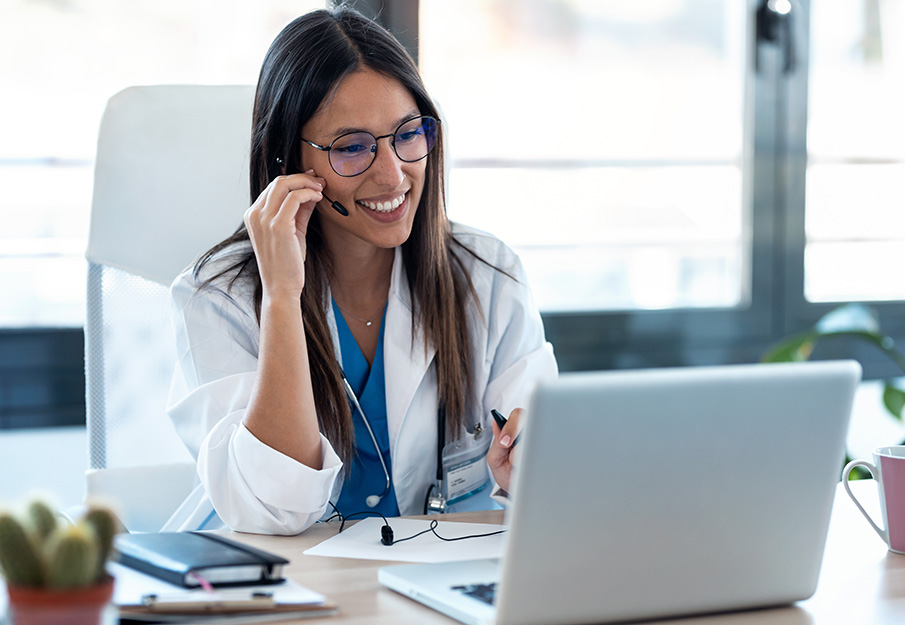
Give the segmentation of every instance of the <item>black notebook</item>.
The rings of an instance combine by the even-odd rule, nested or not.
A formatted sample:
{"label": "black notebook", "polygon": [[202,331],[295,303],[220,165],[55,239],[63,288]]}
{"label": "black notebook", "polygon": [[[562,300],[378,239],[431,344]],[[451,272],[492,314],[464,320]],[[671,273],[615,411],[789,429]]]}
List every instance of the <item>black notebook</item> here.
{"label": "black notebook", "polygon": [[116,537],[114,545],[118,561],[122,564],[177,585],[189,588],[203,586],[207,583],[213,586],[271,584],[283,581],[282,568],[289,561],[281,557],[225,538],[217,534],[189,532],[162,532],[142,534],[121,534]]}

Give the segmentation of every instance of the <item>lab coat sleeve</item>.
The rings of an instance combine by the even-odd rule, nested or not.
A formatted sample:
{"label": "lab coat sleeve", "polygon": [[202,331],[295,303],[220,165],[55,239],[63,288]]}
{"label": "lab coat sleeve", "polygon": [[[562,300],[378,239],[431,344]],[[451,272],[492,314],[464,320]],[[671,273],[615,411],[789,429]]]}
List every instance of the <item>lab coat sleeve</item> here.
{"label": "lab coat sleeve", "polygon": [[296,534],[310,526],[324,514],[342,464],[328,440],[322,436],[322,470],[316,470],[298,462],[259,441],[243,424],[257,370],[258,328],[249,297],[214,286],[198,290],[189,272],[177,279],[171,289],[177,358],[167,411],[178,433],[197,462],[199,476],[216,513],[227,526],[238,531],[273,534]]}

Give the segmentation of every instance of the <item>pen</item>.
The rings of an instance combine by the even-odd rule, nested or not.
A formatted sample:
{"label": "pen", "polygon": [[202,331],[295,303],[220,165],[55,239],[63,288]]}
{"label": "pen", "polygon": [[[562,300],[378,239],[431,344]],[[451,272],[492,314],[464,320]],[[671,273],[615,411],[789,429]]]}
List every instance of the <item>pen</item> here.
{"label": "pen", "polygon": [[[508,420],[496,409],[492,409],[491,414],[501,431],[506,424]],[[521,435],[520,431],[516,436],[511,445],[510,448],[514,447],[517,443]]]}

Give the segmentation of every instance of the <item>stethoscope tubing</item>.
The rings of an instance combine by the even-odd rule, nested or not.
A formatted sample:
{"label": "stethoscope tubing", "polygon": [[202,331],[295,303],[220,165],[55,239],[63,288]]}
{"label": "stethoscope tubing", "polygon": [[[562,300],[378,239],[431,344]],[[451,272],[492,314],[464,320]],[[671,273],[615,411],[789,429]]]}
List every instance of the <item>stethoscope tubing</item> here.
{"label": "stethoscope tubing", "polygon": [[342,381],[348,396],[355,408],[360,414],[368,432],[373,444],[384,473],[386,481],[383,492],[379,496],[380,500],[390,492],[391,484],[391,477],[385,461],[371,426],[350,384],[343,373]]}

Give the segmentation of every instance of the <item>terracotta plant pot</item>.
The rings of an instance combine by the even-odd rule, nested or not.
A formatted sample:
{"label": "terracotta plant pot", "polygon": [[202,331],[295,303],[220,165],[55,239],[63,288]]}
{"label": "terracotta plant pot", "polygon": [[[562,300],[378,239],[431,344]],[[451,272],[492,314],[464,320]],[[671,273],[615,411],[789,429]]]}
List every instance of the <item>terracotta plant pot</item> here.
{"label": "terracotta plant pot", "polygon": [[104,611],[111,601],[115,580],[109,576],[103,581],[91,587],[62,590],[8,586],[9,604],[9,618],[11,625],[101,625]]}

